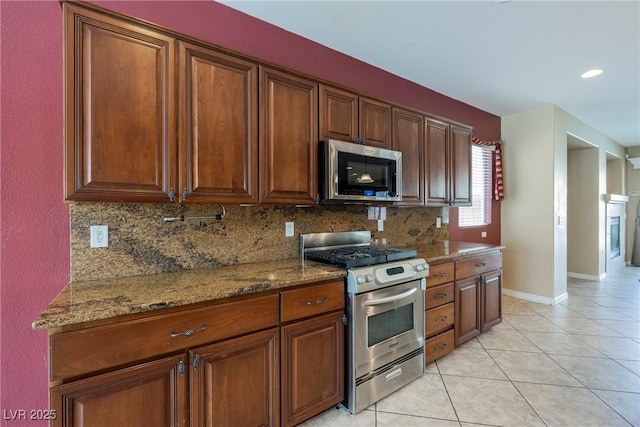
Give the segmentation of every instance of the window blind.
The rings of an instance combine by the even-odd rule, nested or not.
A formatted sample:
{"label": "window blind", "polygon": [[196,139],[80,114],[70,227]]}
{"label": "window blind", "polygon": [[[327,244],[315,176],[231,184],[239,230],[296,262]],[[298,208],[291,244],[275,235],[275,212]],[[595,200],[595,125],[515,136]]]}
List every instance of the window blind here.
{"label": "window blind", "polygon": [[489,225],[491,221],[491,197],[493,190],[492,182],[493,176],[492,169],[493,151],[492,147],[473,145],[472,146],[472,206],[459,208],[459,227],[469,227]]}

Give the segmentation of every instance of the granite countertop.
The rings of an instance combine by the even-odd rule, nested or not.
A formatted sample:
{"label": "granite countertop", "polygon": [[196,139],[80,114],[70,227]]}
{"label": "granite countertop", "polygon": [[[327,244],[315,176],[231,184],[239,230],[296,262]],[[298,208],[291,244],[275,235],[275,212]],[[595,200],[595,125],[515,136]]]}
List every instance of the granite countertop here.
{"label": "granite countertop", "polygon": [[418,245],[413,247],[417,252],[418,256],[423,258],[429,263],[440,263],[450,261],[464,257],[478,255],[484,253],[502,250],[506,246],[488,244],[464,242],[449,242],[447,241],[430,244]]}
{"label": "granite countertop", "polygon": [[[303,269],[299,258],[275,261],[243,264],[212,269],[192,270],[111,279],[70,282],[32,324],[33,329],[46,329],[79,324],[131,314],[149,312],[160,309],[213,301],[229,297],[247,295],[260,292],[345,277],[347,272],[341,268],[307,260]],[[503,249],[504,246],[474,243],[450,242],[419,245],[411,248],[416,250],[419,257],[425,258],[428,263],[438,263]]]}
{"label": "granite countertop", "polygon": [[345,277],[346,271],[340,268],[307,260],[303,269],[299,258],[267,262],[251,263],[205,270],[189,270],[171,273],[164,273],[113,279],[82,281],[69,283],[33,323],[33,329],[45,329],[73,325],[130,314],[148,312],[165,308],[211,301],[234,296],[248,295],[253,293]]}

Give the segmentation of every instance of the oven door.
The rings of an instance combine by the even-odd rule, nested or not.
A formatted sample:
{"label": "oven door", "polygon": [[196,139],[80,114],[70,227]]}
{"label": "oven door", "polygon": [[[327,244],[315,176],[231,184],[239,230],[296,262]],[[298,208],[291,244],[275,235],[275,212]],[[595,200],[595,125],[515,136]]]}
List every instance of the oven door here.
{"label": "oven door", "polygon": [[415,280],[366,293],[355,295],[353,301],[354,351],[356,372],[354,378],[359,378],[424,346],[424,293],[420,280]]}

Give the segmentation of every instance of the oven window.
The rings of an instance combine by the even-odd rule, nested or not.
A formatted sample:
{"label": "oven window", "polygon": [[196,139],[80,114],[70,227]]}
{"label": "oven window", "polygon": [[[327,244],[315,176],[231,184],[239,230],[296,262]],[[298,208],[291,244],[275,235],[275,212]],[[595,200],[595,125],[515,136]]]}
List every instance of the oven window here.
{"label": "oven window", "polygon": [[368,347],[375,345],[388,339],[414,329],[414,304],[412,303],[392,310],[387,311],[367,318],[368,326]]}

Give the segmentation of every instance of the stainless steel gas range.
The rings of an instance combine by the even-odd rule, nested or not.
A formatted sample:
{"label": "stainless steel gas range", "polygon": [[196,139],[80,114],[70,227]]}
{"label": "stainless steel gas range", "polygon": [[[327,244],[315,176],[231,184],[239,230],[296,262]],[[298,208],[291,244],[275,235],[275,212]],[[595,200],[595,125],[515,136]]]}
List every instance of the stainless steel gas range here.
{"label": "stainless steel gas range", "polygon": [[371,234],[368,230],[355,232],[315,233],[301,235],[301,252],[304,258],[336,265],[347,269],[346,287],[347,305],[346,385],[344,405],[348,411],[355,414],[424,374],[424,289],[429,267],[425,260],[417,257],[416,251],[380,246],[370,246]]}

